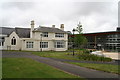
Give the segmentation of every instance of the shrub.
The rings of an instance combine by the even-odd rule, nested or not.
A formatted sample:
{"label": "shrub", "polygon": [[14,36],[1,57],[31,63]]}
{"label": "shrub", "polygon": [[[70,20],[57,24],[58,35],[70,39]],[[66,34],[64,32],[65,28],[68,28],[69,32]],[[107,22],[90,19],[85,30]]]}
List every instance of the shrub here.
{"label": "shrub", "polygon": [[80,54],[79,53],[78,58],[81,60],[94,61],[100,61],[104,62],[107,61],[105,62],[113,61],[111,60],[113,59],[102,56],[98,56],[93,54]]}

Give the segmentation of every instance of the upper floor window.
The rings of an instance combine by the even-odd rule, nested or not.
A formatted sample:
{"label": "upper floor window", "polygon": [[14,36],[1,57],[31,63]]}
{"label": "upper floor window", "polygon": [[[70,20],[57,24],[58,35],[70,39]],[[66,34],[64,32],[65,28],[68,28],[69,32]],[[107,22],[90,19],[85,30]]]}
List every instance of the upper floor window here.
{"label": "upper floor window", "polygon": [[64,33],[55,33],[55,37],[64,37]]}
{"label": "upper floor window", "polygon": [[33,42],[26,42],[26,48],[33,48]]}
{"label": "upper floor window", "polygon": [[42,37],[48,37],[48,32],[43,32],[42,35]]}
{"label": "upper floor window", "polygon": [[48,42],[40,42],[40,48],[48,48]]}
{"label": "upper floor window", "polygon": [[16,38],[14,36],[11,40],[11,45],[16,45]]}

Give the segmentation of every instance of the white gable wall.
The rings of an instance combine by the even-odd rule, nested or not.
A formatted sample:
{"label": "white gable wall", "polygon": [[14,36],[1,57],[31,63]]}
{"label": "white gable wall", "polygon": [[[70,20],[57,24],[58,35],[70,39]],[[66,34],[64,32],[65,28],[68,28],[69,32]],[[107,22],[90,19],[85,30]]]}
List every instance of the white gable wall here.
{"label": "white gable wall", "polygon": [[[5,48],[3,49],[10,50],[20,50],[21,48],[21,40],[18,35],[14,32],[13,32],[8,36],[10,37],[5,37],[5,43],[4,41]],[[16,45],[12,45],[11,42],[11,41],[14,36],[16,40]]]}

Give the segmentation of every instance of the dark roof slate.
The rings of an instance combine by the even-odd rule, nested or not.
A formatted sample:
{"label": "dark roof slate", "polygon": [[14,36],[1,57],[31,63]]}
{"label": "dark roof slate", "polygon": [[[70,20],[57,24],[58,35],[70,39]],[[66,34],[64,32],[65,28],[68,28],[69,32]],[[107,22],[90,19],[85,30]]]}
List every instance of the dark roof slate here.
{"label": "dark roof slate", "polygon": [[[16,28],[18,27],[14,28],[2,27],[0,27],[0,34],[8,35],[8,36],[14,31],[15,31],[17,35],[21,38],[30,38],[30,28]],[[37,27],[39,28],[35,28],[33,31],[37,32],[36,31],[44,32],[48,32],[61,33],[68,33],[62,30],[57,28],[45,27]]]}
{"label": "dark roof slate", "polygon": [[22,38],[30,38],[30,28],[15,28],[16,35],[17,33],[19,37]]}
{"label": "dark roof slate", "polygon": [[56,33],[68,33],[62,30],[57,28],[47,27],[41,27],[43,26],[40,27],[33,30],[34,32],[38,31],[43,32],[50,32],[53,33],[51,32]]}
{"label": "dark roof slate", "polygon": [[17,33],[15,34],[19,34],[17,35],[21,38],[29,38],[30,36],[30,28],[12,28],[4,27],[0,27],[0,34],[3,34],[8,36],[14,31]]}
{"label": "dark roof slate", "polygon": [[14,31],[16,29],[14,28],[2,27],[0,27],[0,34],[8,35]]}

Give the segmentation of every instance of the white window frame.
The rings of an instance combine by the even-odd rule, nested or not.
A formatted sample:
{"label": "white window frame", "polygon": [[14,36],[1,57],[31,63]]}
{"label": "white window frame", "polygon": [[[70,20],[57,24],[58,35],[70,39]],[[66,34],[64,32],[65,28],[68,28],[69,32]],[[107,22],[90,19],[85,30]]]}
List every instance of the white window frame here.
{"label": "white window frame", "polygon": [[58,37],[63,38],[64,37],[64,33],[55,33],[55,37]]}
{"label": "white window frame", "polygon": [[27,41],[26,44],[26,48],[33,48],[34,42],[31,41]]}
{"label": "white window frame", "polygon": [[65,41],[55,41],[54,46],[56,48],[65,48]]}
{"label": "white window frame", "polygon": [[48,48],[48,42],[40,42],[40,48]]}
{"label": "white window frame", "polygon": [[2,42],[0,42],[0,46],[2,46]]}
{"label": "white window frame", "polygon": [[42,37],[48,37],[48,32],[42,32]]}
{"label": "white window frame", "polygon": [[16,45],[16,38],[14,36],[11,40],[11,45]]}
{"label": "white window frame", "polygon": [[0,46],[4,46],[4,42],[0,42]]}

